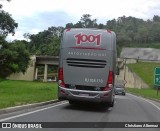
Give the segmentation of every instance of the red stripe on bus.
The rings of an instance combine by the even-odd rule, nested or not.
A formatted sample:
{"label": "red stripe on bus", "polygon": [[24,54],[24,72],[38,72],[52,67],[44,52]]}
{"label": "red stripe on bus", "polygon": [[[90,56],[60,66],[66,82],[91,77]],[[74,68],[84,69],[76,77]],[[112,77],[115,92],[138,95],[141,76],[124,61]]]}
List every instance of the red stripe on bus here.
{"label": "red stripe on bus", "polygon": [[69,48],[80,49],[86,49],[99,50],[106,50],[106,49],[94,47],[84,47],[81,46],[77,47],[71,47]]}

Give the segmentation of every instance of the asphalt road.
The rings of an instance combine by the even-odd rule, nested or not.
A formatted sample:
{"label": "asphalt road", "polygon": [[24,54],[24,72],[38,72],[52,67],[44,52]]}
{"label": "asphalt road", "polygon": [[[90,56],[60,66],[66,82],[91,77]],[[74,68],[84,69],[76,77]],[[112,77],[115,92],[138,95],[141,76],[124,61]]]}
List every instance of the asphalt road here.
{"label": "asphalt road", "polygon": [[[113,108],[106,108],[100,107],[95,104],[95,105],[84,104],[78,105],[71,105],[66,101],[49,105],[44,107],[41,107],[36,109],[28,110],[10,114],[0,116],[0,122],[37,122],[35,123],[42,122],[123,122],[127,124],[127,123],[132,122],[160,122],[160,103],[148,101],[148,100],[135,96],[128,94],[125,95],[127,96],[120,96],[118,95],[116,96],[115,105]],[[138,130],[143,131],[159,131],[160,127],[158,128],[116,128],[116,124],[115,123],[115,128],[85,128],[81,128],[75,129],[77,128],[64,128],[40,129],[41,130],[60,130],[64,131],[65,130],[69,131],[76,130],[80,130],[101,131],[105,130],[118,131]],[[11,129],[16,131],[18,129]],[[30,129],[25,129],[30,131],[32,130]],[[69,123],[72,124],[74,123]]]}

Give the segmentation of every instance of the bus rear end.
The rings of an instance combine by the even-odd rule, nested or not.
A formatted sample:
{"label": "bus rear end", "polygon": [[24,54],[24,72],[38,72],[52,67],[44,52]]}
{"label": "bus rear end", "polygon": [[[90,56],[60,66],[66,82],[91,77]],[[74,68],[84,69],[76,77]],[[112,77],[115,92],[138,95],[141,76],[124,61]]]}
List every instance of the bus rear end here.
{"label": "bus rear end", "polygon": [[59,99],[67,100],[71,103],[77,101],[81,101],[96,102],[103,103],[107,105],[113,106],[114,102],[114,83],[115,67],[116,55],[115,36],[114,32],[105,30],[89,29],[68,29],[64,31],[63,37],[61,42],[60,55],[59,73],[58,88],[58,95]]}

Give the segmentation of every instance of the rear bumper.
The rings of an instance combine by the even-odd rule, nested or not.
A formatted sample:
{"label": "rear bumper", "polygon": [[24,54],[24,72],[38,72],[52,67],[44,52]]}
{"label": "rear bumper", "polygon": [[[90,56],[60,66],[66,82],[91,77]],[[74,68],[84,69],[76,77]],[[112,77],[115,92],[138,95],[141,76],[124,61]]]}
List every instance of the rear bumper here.
{"label": "rear bumper", "polygon": [[112,102],[114,98],[114,94],[113,90],[105,91],[92,91],[80,90],[72,89],[64,88],[59,86],[58,89],[58,95],[59,99],[67,100],[80,101],[96,102],[100,103],[101,102]]}
{"label": "rear bumper", "polygon": [[116,96],[117,95],[121,94],[125,94],[125,91],[115,91]]}

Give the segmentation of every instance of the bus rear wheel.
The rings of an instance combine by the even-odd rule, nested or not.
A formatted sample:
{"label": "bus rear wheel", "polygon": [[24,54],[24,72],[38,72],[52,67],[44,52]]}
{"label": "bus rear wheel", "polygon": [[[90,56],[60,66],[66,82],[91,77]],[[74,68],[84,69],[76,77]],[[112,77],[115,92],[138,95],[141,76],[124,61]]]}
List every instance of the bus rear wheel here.
{"label": "bus rear wheel", "polygon": [[114,107],[114,99],[112,102],[107,102],[101,104],[105,107]]}
{"label": "bus rear wheel", "polygon": [[114,107],[114,99],[113,102],[107,104],[109,104],[109,107]]}
{"label": "bus rear wheel", "polygon": [[76,102],[72,100],[69,100],[69,104],[76,104]]}

